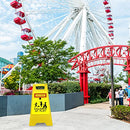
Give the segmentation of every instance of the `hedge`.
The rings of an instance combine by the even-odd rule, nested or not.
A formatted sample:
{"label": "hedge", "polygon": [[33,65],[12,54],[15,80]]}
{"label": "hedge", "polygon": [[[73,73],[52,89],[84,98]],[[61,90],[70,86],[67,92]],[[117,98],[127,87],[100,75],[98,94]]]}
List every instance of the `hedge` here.
{"label": "hedge", "polygon": [[100,103],[108,101],[108,99],[104,98],[97,98],[93,100],[90,100],[90,103],[93,104]]}
{"label": "hedge", "polygon": [[48,86],[49,93],[51,94],[66,93],[80,92],[80,87],[79,82],[71,81],[63,81],[65,82],[53,83],[49,83]]}
{"label": "hedge", "polygon": [[130,122],[130,107],[129,106],[125,106],[120,105],[116,106],[115,106],[111,108],[112,115],[115,117],[113,118],[115,118],[128,121]]}
{"label": "hedge", "polygon": [[[106,101],[106,99],[105,99],[111,87],[111,84],[99,83],[89,83],[88,86],[88,92],[90,97],[89,100],[90,103],[97,103]],[[49,83],[48,86],[49,94],[67,93],[81,92],[80,91],[80,85],[78,81],[63,81],[65,82],[61,82]],[[119,85],[114,85],[114,89],[118,88],[121,86]],[[20,93],[16,93],[16,91],[13,95],[17,95]],[[7,94],[4,95],[12,95],[12,93],[10,94],[11,93]]]}
{"label": "hedge", "polygon": [[[64,93],[68,93],[79,92],[80,90],[80,86],[79,82],[75,81],[63,81],[65,82],[53,83],[49,83],[48,85],[49,93],[51,94]],[[89,83],[88,86],[88,92],[90,97],[89,101],[90,99],[90,101],[98,99],[103,99],[101,98],[105,99],[111,87],[111,84],[99,83]],[[114,85],[114,89],[118,88],[121,86],[119,85]]]}
{"label": "hedge", "polygon": [[[111,87],[111,84],[101,83],[89,83],[88,86],[88,91],[90,98],[89,100],[92,101],[90,100],[101,99],[101,98],[105,99]],[[120,85],[116,85],[115,83],[114,87],[114,91],[117,87],[119,90]]]}

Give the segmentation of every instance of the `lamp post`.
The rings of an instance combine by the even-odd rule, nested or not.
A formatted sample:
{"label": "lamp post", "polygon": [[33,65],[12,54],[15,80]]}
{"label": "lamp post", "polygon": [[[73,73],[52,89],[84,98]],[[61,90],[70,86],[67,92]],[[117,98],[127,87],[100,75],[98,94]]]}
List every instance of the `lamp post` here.
{"label": "lamp post", "polygon": [[20,96],[20,92],[21,80],[21,69],[20,67],[20,72],[19,83],[19,94]]}
{"label": "lamp post", "polygon": [[110,59],[110,63],[111,75],[111,88],[112,98],[111,103],[112,101],[112,108],[114,105],[114,84],[113,71],[113,57],[111,55]]}
{"label": "lamp post", "polygon": [[1,68],[1,74],[0,85],[0,92],[1,94],[2,82],[2,72],[3,68]]}

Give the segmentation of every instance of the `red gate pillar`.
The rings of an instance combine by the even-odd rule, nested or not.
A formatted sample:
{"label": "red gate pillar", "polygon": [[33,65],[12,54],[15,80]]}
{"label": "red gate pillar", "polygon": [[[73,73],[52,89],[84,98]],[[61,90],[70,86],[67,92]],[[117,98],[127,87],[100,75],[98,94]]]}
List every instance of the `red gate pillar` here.
{"label": "red gate pillar", "polygon": [[130,69],[128,72],[128,86],[130,86]]}
{"label": "red gate pillar", "polygon": [[128,57],[127,62],[127,67],[123,70],[126,71],[128,72],[128,86],[130,86],[130,57]]}
{"label": "red gate pillar", "polygon": [[[128,89],[129,89],[130,89],[130,57],[128,57],[127,62],[127,66],[124,71],[128,71]],[[129,107],[130,105],[130,97],[128,95],[129,98],[126,100],[129,101]],[[130,90],[129,90],[127,91],[130,91]]]}
{"label": "red gate pillar", "polygon": [[86,71],[79,71],[76,73],[80,73],[80,87],[81,89],[79,90],[84,92],[84,104],[88,104],[88,98],[91,96],[88,96],[88,73],[90,73],[88,70]]}

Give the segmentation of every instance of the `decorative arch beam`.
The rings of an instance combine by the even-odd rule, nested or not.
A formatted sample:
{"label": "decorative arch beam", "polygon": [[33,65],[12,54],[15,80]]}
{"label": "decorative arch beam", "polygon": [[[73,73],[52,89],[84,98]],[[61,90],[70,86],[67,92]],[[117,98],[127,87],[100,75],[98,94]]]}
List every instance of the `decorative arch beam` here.
{"label": "decorative arch beam", "polygon": [[72,63],[73,63],[72,70],[78,67],[79,67],[79,71],[86,71],[87,68],[90,68],[95,66],[104,65],[109,65],[110,63],[110,57],[114,57],[112,58],[115,59],[114,65],[126,66],[125,63],[130,55],[129,48],[129,46],[127,45],[111,45],[109,46],[103,46],[91,49],[83,52],[79,54],[72,58],[67,62]]}

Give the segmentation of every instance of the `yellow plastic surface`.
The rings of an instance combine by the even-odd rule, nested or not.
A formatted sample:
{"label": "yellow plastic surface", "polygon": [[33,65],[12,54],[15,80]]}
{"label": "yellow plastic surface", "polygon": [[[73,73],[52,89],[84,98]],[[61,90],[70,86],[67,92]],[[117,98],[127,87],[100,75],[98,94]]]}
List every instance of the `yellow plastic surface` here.
{"label": "yellow plastic surface", "polygon": [[53,124],[52,125],[52,120],[50,106],[48,91],[47,84],[34,84],[33,86],[32,97],[31,108],[30,117],[30,121],[29,125],[31,126],[35,126],[38,123],[44,123],[48,126],[52,126]]}

